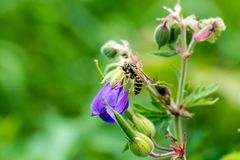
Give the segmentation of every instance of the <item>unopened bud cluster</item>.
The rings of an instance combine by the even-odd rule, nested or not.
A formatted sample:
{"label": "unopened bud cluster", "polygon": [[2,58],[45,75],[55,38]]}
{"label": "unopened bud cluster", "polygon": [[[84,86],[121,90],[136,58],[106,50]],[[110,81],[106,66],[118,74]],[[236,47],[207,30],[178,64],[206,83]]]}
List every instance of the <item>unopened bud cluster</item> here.
{"label": "unopened bud cluster", "polygon": [[117,122],[119,126],[125,134],[127,136],[129,149],[137,156],[144,157],[148,156],[152,151],[153,151],[154,147],[153,143],[150,137],[154,135],[155,133],[155,128],[151,121],[139,114],[135,115],[132,116],[133,124],[135,126],[135,130],[124,118],[124,117],[112,109],[112,113],[113,112]]}
{"label": "unopened bud cluster", "polygon": [[[169,12],[169,13],[166,17],[159,19],[157,19],[161,21],[160,25],[157,26],[154,33],[154,38],[157,44],[159,50],[162,46],[168,45],[170,49],[174,50],[174,49],[184,58],[188,58],[192,53],[192,45],[198,42],[208,41],[209,42],[214,43],[221,33],[223,31],[226,29],[225,25],[222,19],[218,17],[216,18],[203,19],[197,20],[196,16],[194,15],[187,16],[186,18],[183,18],[181,14],[181,7],[177,4],[174,9],[171,9],[166,7],[163,8]],[[187,48],[188,45],[190,45],[190,48]]]}

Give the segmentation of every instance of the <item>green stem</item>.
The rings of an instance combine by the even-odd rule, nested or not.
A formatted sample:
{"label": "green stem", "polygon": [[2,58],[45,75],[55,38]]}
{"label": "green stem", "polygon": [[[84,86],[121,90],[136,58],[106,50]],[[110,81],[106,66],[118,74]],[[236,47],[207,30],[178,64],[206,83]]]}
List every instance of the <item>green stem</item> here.
{"label": "green stem", "polygon": [[[181,105],[183,100],[184,88],[186,79],[187,67],[187,61],[186,59],[182,59],[181,64],[181,69],[180,74],[178,87],[178,91],[176,101],[176,108],[179,109],[180,105]],[[175,134],[176,137],[181,145],[183,144],[182,131],[182,126],[181,117],[177,115],[174,118]],[[184,157],[184,160],[186,160],[186,157]]]}
{"label": "green stem", "polygon": [[181,64],[181,69],[179,78],[178,91],[176,100],[176,104],[178,108],[179,108],[182,102],[184,91],[185,82],[186,78],[187,68],[187,61],[186,59],[182,59]]}
{"label": "green stem", "polygon": [[152,85],[148,84],[146,87],[151,94],[156,97],[159,97],[159,95],[156,90]]}
{"label": "green stem", "polygon": [[181,117],[179,116],[175,116],[174,119],[175,133],[176,138],[180,141],[181,145],[182,143],[182,130],[181,121]]}

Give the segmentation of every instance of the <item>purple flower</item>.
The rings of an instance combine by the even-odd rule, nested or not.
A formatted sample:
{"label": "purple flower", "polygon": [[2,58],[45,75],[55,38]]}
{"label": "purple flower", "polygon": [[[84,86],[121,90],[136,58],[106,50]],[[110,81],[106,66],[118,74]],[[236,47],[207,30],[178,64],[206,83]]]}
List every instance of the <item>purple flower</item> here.
{"label": "purple flower", "polygon": [[123,87],[120,83],[115,86],[116,87],[111,87],[109,82],[104,85],[104,86],[98,93],[93,100],[91,105],[92,115],[93,116],[99,115],[101,119],[111,124],[115,122],[115,118],[114,115],[109,107],[105,102],[106,100],[110,106],[117,112],[121,114],[128,108],[128,103],[129,105],[128,98],[128,91],[124,91],[123,88]]}

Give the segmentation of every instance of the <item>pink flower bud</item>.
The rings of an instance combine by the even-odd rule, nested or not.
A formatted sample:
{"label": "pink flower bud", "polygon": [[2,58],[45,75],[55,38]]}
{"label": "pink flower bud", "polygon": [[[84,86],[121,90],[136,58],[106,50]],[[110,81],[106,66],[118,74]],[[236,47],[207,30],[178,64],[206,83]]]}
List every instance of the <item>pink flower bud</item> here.
{"label": "pink flower bud", "polygon": [[212,43],[214,43],[219,36],[220,36],[221,32],[225,30],[226,28],[224,23],[222,19],[218,17],[216,18],[212,18],[200,20],[198,25],[198,29],[195,31],[194,36],[194,40],[197,42],[208,41]]}
{"label": "pink flower bud", "polygon": [[204,41],[208,39],[212,33],[209,31],[207,30],[203,32],[196,32],[194,35],[194,39],[196,42],[200,42]]}

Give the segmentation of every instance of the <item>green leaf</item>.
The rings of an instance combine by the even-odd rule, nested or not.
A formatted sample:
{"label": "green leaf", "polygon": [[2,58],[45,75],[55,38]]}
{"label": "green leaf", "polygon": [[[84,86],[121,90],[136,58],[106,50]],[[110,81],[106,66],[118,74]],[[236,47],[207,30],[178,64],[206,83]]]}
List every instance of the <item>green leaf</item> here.
{"label": "green leaf", "polygon": [[151,98],[151,104],[157,109],[163,111],[163,109],[162,105],[158,102],[156,100],[152,95]]}
{"label": "green leaf", "polygon": [[159,130],[160,131],[164,133],[162,134],[166,135],[168,132],[169,128],[172,118],[173,117],[169,116],[162,119],[162,120],[157,122],[156,126]]}
{"label": "green leaf", "polygon": [[186,82],[185,86],[184,87],[183,97],[185,98],[191,93],[190,90],[190,86],[189,82]]}
{"label": "green leaf", "polygon": [[133,108],[135,112],[137,112],[145,116],[154,122],[157,121],[162,121],[160,120],[169,116],[166,112],[163,112],[159,110],[150,109],[142,106],[138,104],[134,104],[134,108]]}
{"label": "green leaf", "polygon": [[190,104],[192,105],[188,107],[204,106],[209,106],[215,104],[219,99],[219,97],[216,98],[210,97],[206,98],[203,98],[192,104]]}
{"label": "green leaf", "polygon": [[240,158],[240,151],[237,152],[236,150],[235,152],[233,152],[222,157],[221,160],[239,160]]}
{"label": "green leaf", "polygon": [[170,43],[172,44],[168,44],[162,47],[161,48],[160,50],[152,52],[151,54],[153,54],[159,56],[166,57],[170,57],[176,55],[177,55],[176,46],[175,48],[176,44],[174,43]]}
{"label": "green leaf", "polygon": [[160,50],[152,54],[159,56],[166,57],[171,57],[175,55],[177,55],[177,54],[176,50],[173,50],[170,49],[166,50]]}
{"label": "green leaf", "polygon": [[218,84],[212,84],[206,87],[202,87],[198,88],[191,92],[192,93],[185,98],[185,103],[186,107],[204,106],[208,105],[212,105],[217,102],[219,98],[217,98],[209,97],[209,95],[215,92],[218,88]]}

